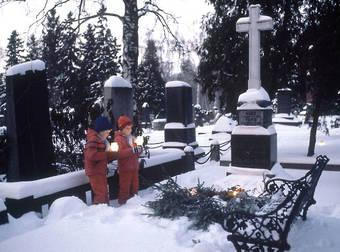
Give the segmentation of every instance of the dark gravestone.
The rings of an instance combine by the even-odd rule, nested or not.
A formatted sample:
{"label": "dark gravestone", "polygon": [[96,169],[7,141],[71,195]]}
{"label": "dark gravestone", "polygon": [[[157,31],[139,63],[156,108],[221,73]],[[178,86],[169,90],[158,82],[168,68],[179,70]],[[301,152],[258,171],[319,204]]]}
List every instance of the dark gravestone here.
{"label": "dark gravestone", "polygon": [[277,162],[277,135],[275,129],[272,125],[272,109],[268,94],[263,90],[249,91],[240,96],[237,110],[238,112],[238,126],[234,128],[231,138],[231,165],[237,167],[243,167],[269,169]]}
{"label": "dark gravestone", "polygon": [[48,96],[45,66],[44,61],[36,60],[14,66],[7,71],[6,76],[6,81],[7,109],[6,120],[8,136],[9,152],[9,161],[7,175],[8,181],[13,181],[32,180],[54,175],[55,171],[51,165],[53,161],[53,148],[51,136],[51,127],[49,115]]}
{"label": "dark gravestone", "polygon": [[117,130],[117,122],[119,117],[123,115],[128,116],[132,121],[133,117],[133,95],[131,83],[120,77],[116,76],[112,76],[105,82],[104,89],[104,99],[105,115],[110,118],[114,127],[114,130]]}
{"label": "dark gravestone", "polygon": [[195,148],[199,145],[196,143],[195,132],[195,125],[193,120],[192,97],[192,89],[190,85],[184,82],[178,81],[173,81],[166,83],[166,112],[167,122],[164,129],[165,137],[165,142],[163,148],[173,147],[178,148],[183,148],[188,145],[193,146],[191,147]]}
{"label": "dark gravestone", "polygon": [[279,89],[277,93],[277,113],[281,113],[290,114],[291,112],[291,96],[292,92],[291,89],[287,88],[285,89]]}

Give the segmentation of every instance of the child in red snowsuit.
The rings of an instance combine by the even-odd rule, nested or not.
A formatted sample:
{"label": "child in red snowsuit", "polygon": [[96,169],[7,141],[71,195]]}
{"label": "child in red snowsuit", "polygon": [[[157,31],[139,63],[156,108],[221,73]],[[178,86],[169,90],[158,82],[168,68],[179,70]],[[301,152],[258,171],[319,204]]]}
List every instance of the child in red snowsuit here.
{"label": "child in red snowsuit", "polygon": [[87,134],[87,142],[85,146],[84,152],[85,162],[85,172],[89,179],[94,196],[93,204],[105,203],[108,204],[109,202],[109,198],[107,184],[107,165],[109,161],[116,159],[117,153],[111,151],[109,147],[109,142],[106,140],[112,129],[112,125],[106,117],[99,116],[94,123],[93,129],[89,128]]}
{"label": "child in red snowsuit", "polygon": [[118,143],[119,148],[118,153],[118,159],[119,183],[119,187],[118,204],[126,204],[127,200],[137,194],[139,189],[139,183],[138,172],[139,168],[138,157],[142,151],[142,147],[135,145],[134,138],[131,134],[133,124],[131,120],[126,116],[121,116],[118,120],[118,127],[119,131],[116,131],[114,141]]}

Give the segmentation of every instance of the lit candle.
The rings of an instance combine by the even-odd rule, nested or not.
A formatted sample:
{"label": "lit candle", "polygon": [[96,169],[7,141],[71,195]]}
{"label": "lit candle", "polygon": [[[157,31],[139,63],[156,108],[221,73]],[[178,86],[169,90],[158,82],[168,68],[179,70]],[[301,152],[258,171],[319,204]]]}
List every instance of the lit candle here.
{"label": "lit candle", "polygon": [[116,152],[118,152],[119,148],[118,143],[116,142],[112,142],[110,146],[111,151]]}
{"label": "lit candle", "polygon": [[143,136],[137,136],[136,141],[135,139],[135,143],[139,146],[142,146],[144,142],[144,140]]}

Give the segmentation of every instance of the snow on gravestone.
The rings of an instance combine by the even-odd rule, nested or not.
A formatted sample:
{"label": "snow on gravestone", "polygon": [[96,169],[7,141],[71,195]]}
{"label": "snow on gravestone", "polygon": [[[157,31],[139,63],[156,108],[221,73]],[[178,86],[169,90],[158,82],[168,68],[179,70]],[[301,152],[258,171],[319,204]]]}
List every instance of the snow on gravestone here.
{"label": "snow on gravestone", "polygon": [[195,125],[193,120],[192,97],[192,88],[188,83],[180,81],[171,81],[166,83],[165,87],[166,103],[166,112],[167,122],[164,128],[165,139],[165,143],[163,144],[163,148],[167,148],[171,147],[184,149],[185,146],[189,145],[195,148],[199,145],[196,143],[195,130]]}
{"label": "snow on gravestone", "polygon": [[232,132],[231,145],[231,165],[237,167],[247,167],[254,168],[271,169],[277,160],[277,137],[275,129],[272,125],[272,107],[268,93],[261,87],[260,72],[260,31],[269,30],[273,29],[273,22],[271,17],[260,15],[260,5],[249,5],[249,17],[240,18],[236,24],[236,32],[249,32],[249,69],[248,90],[239,96],[237,109],[238,113],[238,124]]}
{"label": "snow on gravestone", "polygon": [[32,61],[16,65],[10,68],[6,73],[6,86],[7,104],[6,102],[7,116],[6,121],[8,132],[9,154],[9,161],[7,175],[8,181],[32,180],[54,175],[55,172],[51,165],[53,158],[53,148],[51,136],[51,127],[49,115],[48,95],[45,66],[44,62],[39,60]]}
{"label": "snow on gravestone", "polygon": [[212,130],[212,134],[221,133],[226,133],[230,134],[235,126],[233,120],[229,118],[226,116],[222,115],[217,121],[215,125],[214,125]]}
{"label": "snow on gravestone", "polygon": [[133,117],[133,94],[132,87],[131,83],[121,77],[117,76],[112,76],[104,83],[104,97],[105,115],[112,120],[112,123],[114,127],[114,130],[117,130],[117,122],[119,117],[123,115],[128,116],[132,121]]}

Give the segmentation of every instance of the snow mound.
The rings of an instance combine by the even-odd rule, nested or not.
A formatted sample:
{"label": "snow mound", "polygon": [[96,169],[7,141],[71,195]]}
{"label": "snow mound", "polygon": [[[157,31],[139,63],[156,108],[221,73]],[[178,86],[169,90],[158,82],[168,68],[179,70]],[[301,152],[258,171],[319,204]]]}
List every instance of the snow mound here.
{"label": "snow mound", "polygon": [[112,76],[105,82],[104,87],[125,88],[132,88],[132,87],[131,83],[121,77],[117,76]]}
{"label": "snow mound", "polygon": [[87,206],[83,201],[78,198],[74,196],[69,196],[71,197],[63,197],[58,199],[53,202],[49,210],[49,214],[48,215],[45,223],[47,224],[51,223],[56,222],[65,217],[72,214],[78,213],[87,208]]}
{"label": "snow mound", "polygon": [[213,133],[231,133],[234,127],[234,124],[233,120],[225,116],[221,116],[217,121],[212,130]]}
{"label": "snow mound", "polygon": [[19,74],[21,75],[25,75],[26,73],[26,71],[41,71],[45,69],[45,64],[43,61],[39,60],[34,60],[32,61],[31,61],[15,65],[8,69],[6,73],[6,76],[11,76]]}
{"label": "snow mound", "polygon": [[270,101],[269,95],[268,94],[264,88],[263,90],[262,86],[260,89],[249,89],[244,93],[239,96],[238,102],[247,103],[254,103],[257,101],[261,100]]}
{"label": "snow mound", "polygon": [[169,81],[171,82],[167,82],[165,86],[166,88],[181,87],[188,87],[192,88],[191,87],[188,83],[181,81]]}
{"label": "snow mound", "polygon": [[288,179],[289,180],[293,179],[293,177],[287,173],[285,169],[281,166],[281,164],[277,162],[277,164],[276,162],[270,171],[274,174],[275,174],[276,178]]}

